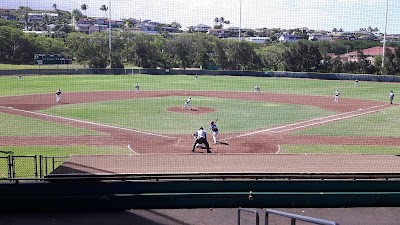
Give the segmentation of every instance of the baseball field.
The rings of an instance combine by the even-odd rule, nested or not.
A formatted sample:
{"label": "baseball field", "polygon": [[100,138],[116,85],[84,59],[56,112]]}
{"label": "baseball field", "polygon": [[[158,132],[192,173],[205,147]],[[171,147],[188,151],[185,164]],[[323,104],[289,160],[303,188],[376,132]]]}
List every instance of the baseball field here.
{"label": "baseball field", "polygon": [[[208,142],[213,143],[209,126],[210,121],[218,119],[219,144],[211,145],[213,153],[223,154],[230,153],[266,153],[281,154],[286,153],[311,154],[399,154],[400,138],[399,114],[400,110],[395,98],[395,104],[389,104],[389,93],[392,89],[397,94],[397,83],[359,82],[357,86],[351,81],[338,81],[260,77],[216,76],[203,76],[175,75],[167,76],[134,74],[136,75],[106,75],[24,76],[21,80],[16,76],[4,76],[0,78],[0,157],[10,154],[17,155],[66,156],[71,155],[126,155],[160,153],[165,154],[190,153],[193,141],[192,135],[200,126],[204,127],[208,134]],[[185,100],[190,97],[193,110],[182,110]],[[62,91],[61,101],[57,104],[55,92],[59,87]],[[334,103],[334,91],[340,90],[340,103]],[[260,85],[261,95],[254,91],[255,85]],[[136,93],[134,87],[137,82],[140,86],[140,93]],[[198,154],[206,151],[198,148]]]}

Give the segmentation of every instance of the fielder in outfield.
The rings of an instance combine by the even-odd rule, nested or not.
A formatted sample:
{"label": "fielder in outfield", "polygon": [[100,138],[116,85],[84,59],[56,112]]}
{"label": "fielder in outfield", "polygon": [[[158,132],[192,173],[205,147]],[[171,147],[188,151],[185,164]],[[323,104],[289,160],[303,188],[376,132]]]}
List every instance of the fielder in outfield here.
{"label": "fielder in outfield", "polygon": [[60,102],[61,98],[61,92],[62,94],[61,89],[58,89],[56,93],[56,101],[57,103]]}

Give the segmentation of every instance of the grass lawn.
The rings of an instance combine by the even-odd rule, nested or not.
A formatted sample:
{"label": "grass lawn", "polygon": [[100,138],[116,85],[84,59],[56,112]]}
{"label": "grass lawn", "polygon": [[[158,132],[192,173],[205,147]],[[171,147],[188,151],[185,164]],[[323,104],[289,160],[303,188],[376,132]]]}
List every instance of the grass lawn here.
{"label": "grass lawn", "polygon": [[[7,161],[6,157],[9,155],[20,156],[31,156],[40,155],[50,157],[55,157],[54,164],[55,168],[60,165],[66,160],[67,160],[69,155],[129,155],[131,152],[126,148],[116,147],[112,146],[108,147],[100,147],[78,146],[12,146],[8,147],[0,147],[0,179],[8,177]],[[34,158],[30,157],[15,157],[16,173],[16,177],[25,177],[23,178],[35,177],[35,163]],[[47,165],[47,171],[50,172],[53,170],[53,158],[48,158]],[[46,162],[42,162],[43,172],[46,172]]]}
{"label": "grass lawn", "polygon": [[200,115],[196,115],[168,112],[165,108],[174,107],[182,107],[184,99],[188,96],[176,97],[165,97],[145,99],[139,99],[115,101],[67,105],[58,106],[54,108],[43,110],[46,113],[105,124],[109,124],[152,132],[163,133],[190,133],[201,126],[206,126],[212,120],[219,119],[219,127],[222,132],[238,132],[260,128],[269,127],[285,123],[290,123],[311,118],[324,116],[332,114],[332,112],[315,107],[273,103],[214,98],[200,97],[192,96],[191,106],[195,107],[197,106],[215,108],[216,112]]}
{"label": "grass lawn", "polygon": [[5,147],[1,146],[0,149],[0,157],[9,155],[28,156],[34,155],[51,156],[58,156],[81,155],[110,155],[114,154],[116,155],[123,154],[127,155],[131,153],[128,148],[124,148],[112,146],[106,147],[77,146],[13,146]]}
{"label": "grass lawn", "polygon": [[397,125],[400,124],[400,106],[383,109],[376,113],[371,114],[344,120],[315,127],[295,132],[292,134],[301,135],[314,135],[337,136],[364,136],[387,137],[400,137],[400,126]]}
{"label": "grass lawn", "polygon": [[280,153],[306,154],[387,154],[394,155],[400,154],[400,149],[396,146],[352,146],[348,145],[344,146],[342,145],[282,145]]}
{"label": "grass lawn", "polygon": [[0,113],[0,125],[1,127],[0,132],[0,136],[65,136],[96,135],[104,135],[103,133],[72,127],[67,126],[55,123],[44,121],[32,118],[30,118],[14,115]]}
{"label": "grass lawn", "polygon": [[21,95],[28,94],[53,93],[56,89],[61,88],[65,93],[72,92],[104,91],[113,90],[134,90],[134,84],[139,83],[142,91],[151,90],[201,90],[226,91],[253,92],[255,85],[259,85],[262,92],[284,93],[310,95],[327,96],[333,96],[335,90],[339,89],[343,98],[348,98],[369,99],[387,102],[390,90],[396,91],[397,84],[393,83],[365,82],[360,82],[356,88],[353,81],[338,81],[326,80],[256,77],[218,76],[205,76],[201,75],[196,81],[193,76],[185,75],[173,75],[169,76],[153,75],[140,75],[88,75],[24,76],[23,80],[18,80],[17,76],[0,76],[0,96]]}

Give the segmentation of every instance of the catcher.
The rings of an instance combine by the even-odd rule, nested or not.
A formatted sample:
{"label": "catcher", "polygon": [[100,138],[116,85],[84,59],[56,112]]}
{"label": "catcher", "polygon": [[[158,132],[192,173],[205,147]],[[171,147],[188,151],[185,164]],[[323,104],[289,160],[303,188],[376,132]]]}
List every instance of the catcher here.
{"label": "catcher", "polygon": [[204,144],[206,149],[207,149],[207,153],[211,153],[208,141],[207,142],[206,131],[202,128],[204,127],[200,127],[198,131],[196,131],[193,135],[195,139],[194,143],[193,144],[192,151],[193,153],[197,145],[199,145]]}

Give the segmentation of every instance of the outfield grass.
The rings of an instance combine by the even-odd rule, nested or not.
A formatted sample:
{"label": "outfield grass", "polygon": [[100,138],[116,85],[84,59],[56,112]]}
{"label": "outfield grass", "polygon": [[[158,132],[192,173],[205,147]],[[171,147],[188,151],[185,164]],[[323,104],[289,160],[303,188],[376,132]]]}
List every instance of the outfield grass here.
{"label": "outfield grass", "polygon": [[400,137],[400,127],[396,124],[400,124],[400,107],[393,107],[389,108],[383,109],[376,113],[371,114],[344,120],[315,127],[295,132],[292,134],[299,135],[314,135],[337,136],[362,136],[385,137]]}
{"label": "outfield grass", "polygon": [[166,111],[167,108],[174,107],[182,107],[185,96],[179,96],[175,97],[165,97],[146,99],[139,99],[66,105],[61,105],[50,109],[42,110],[46,113],[105,124],[109,124],[152,132],[163,133],[191,133],[200,126],[206,126],[212,120],[219,119],[219,127],[222,132],[239,132],[261,128],[269,127],[281,124],[294,122],[332,114],[332,112],[315,107],[308,106],[237,100],[201,97],[192,97],[192,103],[193,108],[197,106],[215,108],[216,112],[199,115],[176,113]]}
{"label": "outfield grass", "polygon": [[1,127],[0,132],[0,136],[67,136],[71,135],[75,136],[86,135],[105,135],[103,133],[72,127],[50,122],[48,122],[32,118],[30,118],[14,115],[0,113],[0,123]]}
{"label": "outfield grass", "polygon": [[390,155],[400,154],[400,149],[396,146],[362,146],[340,145],[282,145],[280,153],[303,154],[392,154]]}
{"label": "outfield grass", "polygon": [[308,79],[242,77],[232,76],[201,76],[195,81],[194,76],[184,75],[163,76],[157,75],[64,75],[66,76],[25,76],[21,81],[15,76],[4,76],[0,77],[0,96],[4,96],[47,93],[54,93],[58,88],[62,89],[64,93],[73,92],[107,91],[122,90],[134,90],[134,84],[139,83],[142,91],[151,90],[196,90],[253,92],[256,84],[260,85],[262,92],[284,93],[295,94],[325,96],[333,96],[336,89],[339,89],[343,98],[348,98],[367,99],[388,102],[388,98],[390,90],[396,91],[397,84],[393,83],[365,82],[360,82],[356,88],[353,81],[339,81]]}

